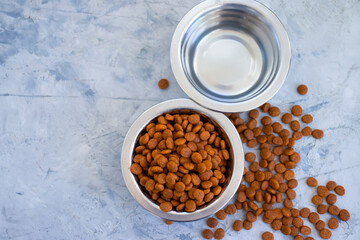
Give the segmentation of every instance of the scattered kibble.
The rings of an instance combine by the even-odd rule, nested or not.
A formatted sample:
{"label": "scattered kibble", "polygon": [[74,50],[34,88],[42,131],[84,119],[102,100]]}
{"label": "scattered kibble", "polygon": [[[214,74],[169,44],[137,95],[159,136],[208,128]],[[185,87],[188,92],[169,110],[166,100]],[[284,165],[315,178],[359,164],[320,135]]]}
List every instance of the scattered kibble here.
{"label": "scattered kibble", "polygon": [[312,122],[313,121],[313,117],[309,114],[305,114],[307,115],[303,115],[301,118],[301,121],[308,124]]}
{"label": "scattered kibble", "polygon": [[330,238],[332,234],[330,230],[325,228],[321,230],[320,233],[320,237],[323,239],[328,239]]}
{"label": "scattered kibble", "polygon": [[324,186],[318,186],[317,188],[317,192],[319,196],[324,197],[328,196],[329,192],[329,190]]}
{"label": "scattered kibble", "polygon": [[311,187],[316,187],[318,183],[316,179],[312,177],[309,177],[306,181],[307,185]]}
{"label": "scattered kibble", "polygon": [[291,110],[291,113],[295,116],[300,116],[302,113],[302,109],[300,105],[294,105]]}
{"label": "scattered kibble", "polygon": [[312,131],[312,135],[315,139],[319,139],[323,137],[324,134],[322,130],[318,129],[316,129]]}
{"label": "scattered kibble", "polygon": [[274,237],[272,233],[270,232],[264,232],[262,235],[262,240],[274,240]]}
{"label": "scattered kibble", "polygon": [[238,231],[240,231],[243,227],[243,222],[240,220],[235,220],[233,224],[233,230]]}
{"label": "scattered kibble", "polygon": [[336,187],[337,185],[335,181],[329,181],[326,185],[327,188],[331,191],[333,191]]}
{"label": "scattered kibble", "polygon": [[343,196],[345,193],[345,188],[343,186],[339,185],[337,186],[336,186],[334,190],[336,194],[340,195],[338,196]]}
{"label": "scattered kibble", "polygon": [[350,218],[350,214],[347,210],[343,209],[341,210],[340,210],[339,214],[339,218],[343,221],[348,221]]}
{"label": "scattered kibble", "polygon": [[217,219],[215,218],[209,218],[207,221],[207,225],[211,228],[213,228],[217,227],[218,223]]}
{"label": "scattered kibble", "polygon": [[165,219],[164,218],[164,222],[168,225],[174,224],[173,223],[173,221]]}
{"label": "scattered kibble", "polygon": [[224,220],[226,218],[226,214],[225,211],[221,209],[222,210],[220,210],[216,213],[216,217],[220,220]]}
{"label": "scattered kibble", "polygon": [[220,228],[216,229],[216,230],[214,234],[214,238],[217,239],[223,239],[225,235],[225,231],[221,228]]}
{"label": "scattered kibble", "polygon": [[324,229],[325,227],[325,222],[321,220],[320,220],[316,223],[315,228],[319,231],[320,231]]}
{"label": "scattered kibble", "polygon": [[164,89],[168,88],[169,84],[169,81],[166,79],[161,79],[160,81],[159,79],[158,85],[160,89]]}
{"label": "scattered kibble", "polygon": [[[234,221],[232,227],[233,231],[250,230],[255,222],[260,218],[266,223],[270,224],[273,229],[285,235],[290,235],[296,240],[312,240],[310,227],[305,225],[303,219],[308,218],[309,222],[314,225],[323,240],[331,237],[330,229],[335,230],[339,225],[338,220],[334,217],[327,222],[328,230],[326,225],[319,215],[328,213],[343,221],[348,221],[350,217],[349,212],[334,205],[337,200],[337,196],[329,191],[333,191],[340,196],[345,195],[345,189],[331,180],[324,186],[318,186],[317,180],[311,177],[306,180],[307,186],[316,187],[316,194],[311,199],[317,212],[311,212],[309,208],[296,209],[292,201],[296,198],[295,189],[298,184],[293,170],[300,161],[300,155],[293,148],[296,142],[303,137],[311,136],[319,140],[324,134],[322,130],[314,129],[305,125],[313,122],[313,116],[309,114],[302,115],[304,111],[300,105],[296,105],[291,108],[291,113],[286,113],[281,116],[281,122],[274,121],[271,117],[277,117],[282,113],[278,107],[266,103],[259,108],[266,115],[260,118],[259,110],[255,109],[248,112],[249,121],[244,121],[239,114],[226,114],[239,133],[242,142],[250,148],[260,146],[258,154],[260,160],[254,152],[247,152],[244,159],[250,164],[244,171],[243,181],[238,189],[235,203],[228,205],[216,213],[216,218],[209,218],[206,225],[210,228],[218,227],[218,219],[223,220],[229,215],[233,215],[238,210],[242,209],[246,212],[244,221],[238,219]],[[140,144],[137,155],[142,154],[147,161],[147,154],[151,157],[154,150],[159,150],[159,154],[166,155],[170,149],[179,148],[176,153],[179,157],[191,159],[188,161],[177,160],[165,162],[162,158],[157,160],[156,164],[146,164],[143,157],[139,156],[135,158],[130,170],[137,176],[143,176],[139,182],[149,191],[158,191],[160,208],[166,210],[174,208],[178,211],[194,211],[209,193],[211,200],[220,193],[226,169],[223,162],[218,164],[219,168],[212,168],[213,160],[205,164],[204,150],[208,155],[213,156],[213,152],[205,146],[199,147],[199,142],[206,141],[219,156],[221,161],[229,158],[229,151],[223,151],[227,147],[218,132],[213,138],[215,127],[198,116],[188,116],[184,118],[180,115],[181,123],[176,122],[174,115],[164,116],[166,121],[174,121],[173,130],[167,129],[169,124],[161,120],[146,129],[149,136],[143,136],[138,139]],[[213,232],[209,229],[203,229],[203,235],[204,239],[223,239],[225,235],[224,229],[218,228]],[[157,177],[147,175],[145,171],[154,166],[168,170],[163,172],[156,168],[154,173]],[[263,240],[274,240],[272,232],[264,232],[261,236]],[[162,197],[174,196],[179,192],[188,194],[181,202],[181,195],[169,200]],[[309,89],[304,85],[299,85],[298,90],[299,94],[305,95]],[[173,134],[173,143],[163,136],[165,131],[165,135]],[[173,173],[179,177],[174,179],[166,176]],[[274,207],[276,203],[282,203],[283,207]],[[175,185],[169,188],[168,179]],[[289,124],[290,131],[281,124]],[[165,149],[161,148],[164,137],[165,141]],[[203,176],[210,169],[211,175]],[[161,131],[161,137],[153,135]],[[183,169],[188,170],[192,174],[183,172]],[[167,144],[174,147],[168,149]],[[296,119],[301,119],[301,123]]]}
{"label": "scattered kibble", "polygon": [[299,85],[297,89],[298,93],[301,95],[305,95],[308,91],[308,90],[307,86],[302,84],[303,85]]}
{"label": "scattered kibble", "polygon": [[335,218],[330,218],[328,222],[328,226],[330,229],[334,229],[338,228],[339,224],[338,220]]}
{"label": "scattered kibble", "polygon": [[213,232],[209,229],[204,229],[202,235],[204,239],[212,239],[213,237]]}

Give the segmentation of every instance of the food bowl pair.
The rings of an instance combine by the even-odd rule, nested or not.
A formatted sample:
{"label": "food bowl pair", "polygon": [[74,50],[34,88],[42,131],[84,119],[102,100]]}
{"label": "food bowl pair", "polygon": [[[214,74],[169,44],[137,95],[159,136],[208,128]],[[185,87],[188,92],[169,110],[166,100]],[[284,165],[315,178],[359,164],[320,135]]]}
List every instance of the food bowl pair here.
{"label": "food bowl pair", "polygon": [[[223,207],[234,195],[241,181],[244,167],[244,153],[239,135],[231,122],[222,112],[242,112],[258,107],[275,95],[285,80],[290,64],[291,49],[287,33],[277,16],[263,5],[255,1],[243,0],[221,1],[207,0],[194,7],[183,18],[178,25],[173,36],[170,53],[172,70],[179,85],[191,99],[174,99],[157,104],[146,111],[133,123],[126,136],[123,144],[121,164],[123,176],[128,189],[138,203],[154,214],[165,219],[176,221],[190,221],[200,219],[216,212]],[[205,206],[193,212],[163,212],[155,202],[146,196],[130,170],[134,149],[138,136],[147,124],[161,114],[175,112],[190,111],[199,113],[214,122],[222,132],[230,148],[230,173],[229,180],[222,193]]]}

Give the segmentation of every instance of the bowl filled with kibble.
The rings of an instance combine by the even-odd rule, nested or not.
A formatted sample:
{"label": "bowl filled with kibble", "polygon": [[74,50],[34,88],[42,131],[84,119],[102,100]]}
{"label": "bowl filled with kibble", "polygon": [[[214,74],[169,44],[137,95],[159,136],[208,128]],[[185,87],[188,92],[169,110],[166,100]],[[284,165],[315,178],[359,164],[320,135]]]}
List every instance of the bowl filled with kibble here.
{"label": "bowl filled with kibble", "polygon": [[244,166],[244,156],[240,138],[236,129],[229,119],[223,114],[209,110],[188,99],[175,99],[160,103],[147,110],[134,122],[125,138],[122,153],[122,171],[127,187],[135,199],[146,209],[156,215],[165,219],[177,221],[190,221],[200,219],[214,213],[223,207],[235,194],[242,178]]}

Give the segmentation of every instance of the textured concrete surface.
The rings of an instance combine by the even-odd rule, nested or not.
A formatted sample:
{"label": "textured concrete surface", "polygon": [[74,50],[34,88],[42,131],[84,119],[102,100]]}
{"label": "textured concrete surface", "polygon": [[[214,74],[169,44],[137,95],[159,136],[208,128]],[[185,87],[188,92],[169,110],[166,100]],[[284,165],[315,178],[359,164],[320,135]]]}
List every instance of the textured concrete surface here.
{"label": "textured concrete surface", "polygon": [[[179,20],[198,0],[94,0],[90,1],[60,0],[0,0],[0,228],[0,239],[199,239],[201,230],[205,225],[205,220],[188,223],[178,223],[168,226],[138,205],[127,190],[121,175],[120,156],[123,139],[131,123],[145,110],[156,103],[172,98],[186,97],[172,75],[169,58],[169,50],[172,34]],[[305,187],[305,179],[309,176],[316,176],[321,184],[333,179],[346,188],[346,195],[338,200],[337,206],[349,209],[352,216],[348,223],[341,223],[339,228],[333,232],[333,239],[356,240],[360,238],[360,165],[358,152],[360,143],[360,69],[359,47],[360,37],[360,2],[356,0],[302,1],[260,0],[280,17],[288,31],[292,46],[292,62],[287,81],[271,102],[287,112],[294,103],[302,104],[305,112],[315,115],[311,127],[324,129],[325,137],[319,141],[309,138],[302,140],[297,149],[303,158],[295,171],[299,182],[295,206],[315,209],[310,200],[314,190]],[[231,225],[235,218],[244,219],[242,212],[225,219],[220,225],[226,229],[227,239],[259,239],[262,232],[271,228],[261,221],[255,223],[251,231],[232,232]],[[306,83],[309,87],[309,94],[304,97],[295,94],[296,85]],[[157,88],[157,81],[164,77],[170,80],[170,88],[163,92]],[[275,239],[292,239],[276,232]],[[313,229],[313,237],[319,240],[319,234]]]}

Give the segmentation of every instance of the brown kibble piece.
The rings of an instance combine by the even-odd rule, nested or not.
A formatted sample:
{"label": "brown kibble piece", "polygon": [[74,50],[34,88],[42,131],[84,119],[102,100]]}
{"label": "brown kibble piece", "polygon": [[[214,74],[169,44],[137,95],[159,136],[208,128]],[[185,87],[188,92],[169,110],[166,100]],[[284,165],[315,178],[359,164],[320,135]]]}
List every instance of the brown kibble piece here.
{"label": "brown kibble piece", "polygon": [[142,167],[137,163],[133,163],[130,168],[130,170],[133,174],[138,175],[141,173],[142,173]]}
{"label": "brown kibble piece", "polygon": [[158,85],[160,89],[164,89],[168,88],[169,84],[169,81],[166,79],[161,79],[160,81],[159,79]]}
{"label": "brown kibble piece", "polygon": [[326,197],[326,202],[330,205],[331,205],[335,204],[337,200],[337,196],[335,194],[331,193]]}
{"label": "brown kibble piece", "polygon": [[229,204],[225,209],[225,213],[229,215],[231,215],[235,214],[236,210],[236,208],[234,204]]}
{"label": "brown kibble piece", "polygon": [[316,129],[312,131],[312,135],[315,139],[319,139],[323,137],[324,134],[322,130],[318,129]]}
{"label": "brown kibble piece", "polygon": [[223,239],[225,235],[225,231],[221,228],[220,228],[216,229],[216,230],[214,234],[214,238],[217,239]]}
{"label": "brown kibble piece", "polygon": [[323,239],[328,239],[330,238],[332,234],[330,230],[328,229],[324,229],[320,231],[320,237]]}
{"label": "brown kibble piece", "polygon": [[318,186],[317,188],[317,192],[319,196],[324,197],[328,196],[329,192],[329,190],[324,186]]}
{"label": "brown kibble piece", "polygon": [[264,232],[262,235],[262,240],[274,240],[274,237],[272,233],[268,232]]}
{"label": "brown kibble piece", "polygon": [[326,187],[330,190],[328,191],[333,191],[336,187],[337,185],[335,181],[329,181],[326,185]]}
{"label": "brown kibble piece", "polygon": [[213,237],[213,232],[209,229],[204,229],[202,233],[203,238],[206,239],[212,239]]}
{"label": "brown kibble piece", "polygon": [[324,204],[320,204],[317,208],[317,212],[320,214],[325,214],[328,210],[328,206]]}
{"label": "brown kibble piece", "polygon": [[293,236],[297,236],[300,232],[299,228],[297,228],[294,226],[289,227],[291,228],[291,232],[290,235]]}
{"label": "brown kibble piece", "polygon": [[329,205],[328,211],[331,215],[336,216],[338,216],[340,212],[340,210],[337,206],[333,205],[331,205],[330,207]]}
{"label": "brown kibble piece", "polygon": [[293,205],[292,201],[288,199],[284,199],[283,203],[285,207],[290,208],[294,207],[293,206]]}
{"label": "brown kibble piece", "polygon": [[243,223],[243,228],[247,230],[250,230],[252,227],[252,222],[251,222],[247,220],[246,219]]}
{"label": "brown kibble piece", "polygon": [[193,125],[193,126],[197,125],[200,121],[200,115],[198,114],[193,114],[189,115],[188,119],[189,123]]}
{"label": "brown kibble piece", "polygon": [[255,161],[256,157],[256,155],[254,153],[250,152],[249,152],[245,154],[245,160],[249,162],[251,162]]}
{"label": "brown kibble piece", "polygon": [[167,212],[171,211],[173,206],[172,205],[170,202],[165,202],[167,201],[163,202],[160,204],[160,209],[165,212]]}
{"label": "brown kibble piece", "polygon": [[282,125],[278,122],[274,122],[271,126],[272,126],[274,132],[276,133],[280,133],[282,129]]}
{"label": "brown kibble piece", "polygon": [[305,136],[310,136],[312,133],[312,129],[309,127],[304,127],[301,131],[302,135]]}
{"label": "brown kibble piece", "polygon": [[276,190],[279,188],[279,183],[276,179],[272,178],[269,183],[272,188]]}
{"label": "brown kibble piece", "polygon": [[320,205],[323,201],[323,197],[322,197],[318,195],[314,195],[312,198],[312,200],[313,204],[318,205]]}
{"label": "brown kibble piece", "polygon": [[296,120],[293,120],[292,122],[291,120],[290,127],[293,131],[299,131],[300,129],[300,125],[299,121]]}
{"label": "brown kibble piece", "polygon": [[317,185],[317,180],[315,178],[311,177],[309,177],[306,181],[307,185],[311,187],[316,187]]}
{"label": "brown kibble piece", "polygon": [[302,109],[300,105],[294,105],[291,110],[291,113],[295,116],[300,116],[302,113]]}
{"label": "brown kibble piece", "polygon": [[299,217],[295,217],[293,220],[293,225],[298,228],[301,228],[299,227],[303,226],[303,220]]}
{"label": "brown kibble piece", "polygon": [[325,224],[326,225],[324,221],[320,220],[315,224],[315,228],[319,231],[320,231],[325,228]]}
{"label": "brown kibble piece", "polygon": [[275,231],[276,229],[276,231],[281,229],[282,225],[282,222],[278,219],[274,219],[276,220],[272,221],[271,226]]}
{"label": "brown kibble piece", "polygon": [[246,217],[247,221],[251,222],[255,222],[257,220],[257,216],[252,212],[251,213],[250,211],[246,213]]}
{"label": "brown kibble piece", "polygon": [[310,235],[311,233],[311,228],[307,226],[303,226],[300,228],[300,232],[304,235]]}
{"label": "brown kibble piece", "polygon": [[249,140],[247,143],[247,145],[249,148],[253,148],[257,145],[257,141],[255,139],[251,139],[253,140]]}
{"label": "brown kibble piece", "polygon": [[350,214],[346,209],[342,209],[339,213],[339,218],[343,221],[348,221],[350,218]]}
{"label": "brown kibble piece", "polygon": [[196,189],[193,193],[193,195],[195,199],[196,200],[201,202],[201,200],[202,202],[205,194],[203,193],[205,192],[199,189]]}
{"label": "brown kibble piece", "polygon": [[187,200],[185,203],[185,211],[190,212],[192,212],[196,210],[196,204],[194,200]]}
{"label": "brown kibble piece", "polygon": [[300,211],[300,216],[304,218],[307,218],[308,217],[310,213],[310,209],[308,208],[302,208]]}
{"label": "brown kibble piece", "polygon": [[250,119],[247,123],[247,125],[246,126],[250,129],[254,129],[255,128],[257,124],[257,120],[255,119]]}
{"label": "brown kibble piece", "polygon": [[292,210],[291,208],[291,213],[293,217],[297,217],[300,216],[300,211],[298,209],[294,208]]}
{"label": "brown kibble piece", "polygon": [[305,95],[307,93],[308,89],[306,85],[301,84],[301,86],[300,84],[297,88],[298,93],[301,95]]}
{"label": "brown kibble piece", "polygon": [[271,117],[267,116],[265,116],[261,119],[261,123],[265,126],[266,125],[271,125],[272,121]]}
{"label": "brown kibble piece", "polygon": [[200,163],[202,161],[202,157],[200,153],[196,152],[193,152],[191,156],[192,161],[195,163]]}
{"label": "brown kibble piece", "polygon": [[217,219],[215,218],[209,218],[207,221],[207,225],[211,228],[213,228],[217,227],[218,223]]}
{"label": "brown kibble piece", "polygon": [[281,121],[285,124],[289,124],[292,120],[292,115],[290,113],[286,113],[282,116]]}
{"label": "brown kibble piece", "polygon": [[328,226],[330,229],[334,229],[338,228],[339,224],[338,220],[335,218],[330,218],[328,222]]}
{"label": "brown kibble piece", "polygon": [[253,131],[249,129],[246,129],[243,134],[244,134],[245,137],[249,140],[253,139],[254,137]]}
{"label": "brown kibble piece", "polygon": [[238,231],[240,231],[241,230],[243,226],[243,222],[240,220],[235,220],[233,224],[233,230]]}
{"label": "brown kibble piece", "polygon": [[216,217],[220,220],[224,220],[226,218],[226,214],[225,211],[221,209],[222,210],[220,210],[216,213]]}
{"label": "brown kibble piece", "polygon": [[273,117],[275,117],[279,115],[280,113],[280,109],[279,108],[274,106],[275,107],[270,107],[269,111],[269,115]]}
{"label": "brown kibble piece", "polygon": [[297,187],[298,183],[299,182],[295,179],[292,179],[288,181],[288,184],[287,184],[290,189],[293,189]]}
{"label": "brown kibble piece", "polygon": [[340,195],[338,196],[343,196],[345,193],[345,188],[343,186],[339,185],[337,186],[336,186],[334,190],[336,194]]}
{"label": "brown kibble piece", "polygon": [[313,121],[313,117],[309,114],[305,114],[307,115],[303,115],[301,119],[302,122],[307,123],[307,124],[312,122]]}
{"label": "brown kibble piece", "polygon": [[292,189],[288,189],[286,192],[286,194],[288,198],[288,199],[292,200],[296,198],[296,192]]}
{"label": "brown kibble piece", "polygon": [[271,106],[269,103],[266,103],[261,106],[261,110],[265,113],[267,113],[269,110]]}
{"label": "brown kibble piece", "polygon": [[318,213],[314,212],[311,212],[308,217],[309,221],[309,222],[314,224],[318,222],[320,218],[319,217]]}
{"label": "brown kibble piece", "polygon": [[289,181],[290,180],[294,178],[295,177],[295,173],[291,170],[286,170],[284,173],[284,178]]}
{"label": "brown kibble piece", "polygon": [[304,238],[300,235],[296,235],[294,238],[294,240],[304,240]]}
{"label": "brown kibble piece", "polygon": [[254,110],[250,110],[248,114],[249,117],[254,119],[258,117],[259,115],[259,111],[256,109],[252,109]]}
{"label": "brown kibble piece", "polygon": [[291,231],[291,228],[287,225],[282,225],[281,230],[281,232],[285,235],[290,235]]}
{"label": "brown kibble piece", "polygon": [[173,221],[165,219],[164,218],[164,222],[168,225],[174,224],[173,223]]}
{"label": "brown kibble piece", "polygon": [[185,184],[182,182],[177,182],[175,185],[175,190],[179,192],[183,192],[185,189]]}

